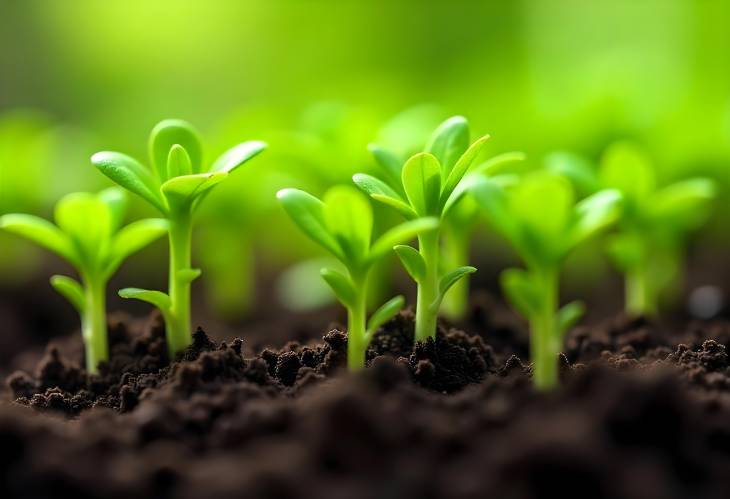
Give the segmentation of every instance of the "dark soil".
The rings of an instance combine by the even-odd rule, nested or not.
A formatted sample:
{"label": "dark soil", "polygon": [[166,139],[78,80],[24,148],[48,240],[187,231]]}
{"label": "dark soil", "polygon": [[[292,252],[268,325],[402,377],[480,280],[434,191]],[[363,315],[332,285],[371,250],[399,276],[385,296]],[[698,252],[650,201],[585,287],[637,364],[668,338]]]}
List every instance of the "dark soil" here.
{"label": "dark soil", "polygon": [[163,331],[157,319],[136,322],[115,318],[110,326],[111,361],[91,378],[82,369],[82,348],[76,336],[50,347],[32,373],[16,372],[7,377],[8,400],[0,405],[0,498],[24,497],[127,498],[401,498],[649,498],[730,498],[730,361],[725,349],[730,345],[730,322],[696,323],[674,330],[643,320],[614,319],[600,327],[578,328],[568,334],[561,359],[563,387],[546,395],[531,389],[525,330],[509,314],[486,298],[476,305],[466,332],[441,327],[436,340],[414,345],[412,315],[404,312],[377,334],[368,353],[368,368],[354,375],[343,371],[347,335],[334,329],[320,340],[253,352],[245,337],[218,344],[198,329],[192,346],[171,364],[166,357]]}

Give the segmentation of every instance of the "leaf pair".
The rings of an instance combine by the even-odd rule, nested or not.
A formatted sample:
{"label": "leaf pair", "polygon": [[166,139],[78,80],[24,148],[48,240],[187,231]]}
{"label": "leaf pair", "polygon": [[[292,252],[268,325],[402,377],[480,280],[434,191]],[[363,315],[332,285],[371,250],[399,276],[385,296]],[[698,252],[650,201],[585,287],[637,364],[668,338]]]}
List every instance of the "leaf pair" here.
{"label": "leaf pair", "polygon": [[408,240],[425,231],[434,230],[438,223],[435,218],[429,217],[412,219],[391,229],[372,242],[373,217],[371,205],[356,189],[346,186],[336,186],[328,191],[322,200],[298,189],[285,189],[278,192],[277,197],[289,215],[307,236],[319,244],[338,259],[353,273],[363,273],[375,262],[392,250],[397,244]]}
{"label": "leaf pair", "polygon": [[404,164],[394,155],[377,146],[369,147],[384,174],[382,179],[366,174],[356,174],[353,178],[354,183],[372,198],[394,209],[407,219],[427,216],[444,217],[449,210],[465,193],[458,186],[482,150],[489,136],[482,137],[470,145],[468,124],[465,118],[458,116],[445,121],[434,133],[426,147],[426,151],[412,156]]}
{"label": "leaf pair", "polygon": [[491,224],[508,239],[527,262],[537,267],[556,266],[575,246],[619,219],[621,196],[618,191],[611,189],[601,191],[577,202],[571,185],[564,177],[545,171],[538,171],[527,174],[517,184],[507,185],[484,177],[472,187],[474,198],[485,211]]}
{"label": "leaf pair", "polygon": [[[167,221],[160,219],[141,220],[120,228],[126,206],[126,195],[120,188],[110,188],[97,194],[83,193],[70,194],[60,200],[55,209],[55,224],[36,216],[21,214],[10,214],[0,217],[0,228],[21,235],[54,252],[72,264],[82,275],[93,276],[106,280],[113,274],[126,257],[142,248],[165,233],[167,229]],[[76,304],[70,278],[54,279],[54,287]]]}
{"label": "leaf pair", "polygon": [[266,146],[263,142],[255,141],[244,142],[226,152],[208,167],[203,167],[201,142],[198,134],[190,124],[181,120],[164,120],[157,125],[151,133],[149,141],[149,150],[151,169],[144,166],[130,156],[116,152],[100,152],[93,155],[91,161],[99,170],[116,183],[141,197],[165,215],[173,211],[192,208],[209,190],[226,178],[229,173],[264,150]]}

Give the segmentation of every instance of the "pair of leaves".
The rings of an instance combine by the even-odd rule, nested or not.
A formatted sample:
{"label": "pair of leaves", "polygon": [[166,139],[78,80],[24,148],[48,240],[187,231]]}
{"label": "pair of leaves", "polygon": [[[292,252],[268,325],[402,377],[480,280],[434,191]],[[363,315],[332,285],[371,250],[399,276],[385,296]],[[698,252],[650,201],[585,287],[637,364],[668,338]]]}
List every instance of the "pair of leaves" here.
{"label": "pair of leaves", "polygon": [[[501,274],[501,283],[507,299],[514,308],[525,317],[531,319],[537,316],[546,306],[544,293],[539,278],[527,271],[519,269],[508,269]],[[586,309],[582,302],[574,301],[562,307],[556,314],[554,329],[556,336],[555,340],[561,340],[563,335],[580,320]]]}
{"label": "pair of leaves", "polygon": [[140,196],[165,215],[180,209],[191,209],[208,191],[226,178],[228,174],[261,152],[266,148],[266,144],[259,141],[251,141],[242,143],[223,154],[207,169],[202,168],[202,147],[198,134],[190,124],[181,120],[164,120],[155,127],[150,136],[149,145],[151,169],[147,168],[131,157],[117,152],[100,152],[93,155],[91,161],[99,170],[117,184]]}
{"label": "pair of leaves", "polygon": [[620,213],[621,195],[615,190],[601,191],[577,203],[570,184],[566,179],[548,172],[540,171],[528,174],[519,182],[513,185],[500,183],[488,178],[483,178],[472,186],[472,192],[476,201],[484,210],[491,224],[510,241],[517,251],[528,263],[539,266],[552,266],[558,263],[576,246],[617,220]]}
{"label": "pair of leaves", "polygon": [[304,233],[341,261],[349,270],[359,273],[366,271],[373,263],[387,254],[396,245],[412,238],[422,232],[435,229],[438,222],[432,218],[416,218],[392,228],[371,244],[372,232],[372,209],[367,201],[356,189],[346,186],[336,186],[326,193],[323,201],[303,191],[296,189],[285,189],[278,192],[277,197],[288,214]]}
{"label": "pair of leaves", "polygon": [[395,156],[376,146],[369,147],[384,174],[382,179],[366,174],[357,174],[352,177],[357,186],[372,198],[394,209],[407,219],[428,216],[444,217],[447,211],[445,208],[453,205],[464,193],[458,186],[490,137],[484,136],[469,146],[469,135],[468,124],[463,117],[452,117],[437,128],[426,147],[426,151],[412,156],[403,165]]}

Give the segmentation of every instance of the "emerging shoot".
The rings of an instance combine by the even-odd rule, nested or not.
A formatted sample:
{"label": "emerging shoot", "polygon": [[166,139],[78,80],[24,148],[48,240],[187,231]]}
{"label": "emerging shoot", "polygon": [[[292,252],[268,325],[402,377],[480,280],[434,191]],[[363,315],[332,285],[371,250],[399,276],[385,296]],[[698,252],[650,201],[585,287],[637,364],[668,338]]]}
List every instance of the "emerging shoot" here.
{"label": "emerging shoot", "polygon": [[8,214],[0,217],[0,228],[24,236],[64,258],[77,270],[81,283],[68,276],[55,275],[51,279],[52,286],[70,302],[80,314],[85,348],[86,366],[88,373],[97,373],[99,362],[108,360],[106,309],[106,289],[108,280],[127,257],[164,234],[167,229],[167,221],[160,219],[144,219],[121,228],[126,205],[125,192],[118,188],[110,188],[98,194],[84,193],[74,193],[66,196],[57,203],[55,211],[55,224],[35,216],[23,214]]}
{"label": "emerging shoot", "polygon": [[266,146],[263,142],[255,141],[244,142],[232,148],[207,167],[203,166],[201,142],[197,133],[191,125],[181,120],[163,120],[152,130],[149,142],[149,152],[151,168],[147,168],[131,157],[117,152],[100,152],[93,155],[91,161],[99,170],[116,183],[141,197],[163,214],[169,223],[169,293],[133,288],[122,289],[119,293],[123,298],[135,298],[150,303],[159,308],[165,321],[168,350],[171,357],[188,346],[192,340],[190,321],[190,290],[192,281],[200,275],[200,270],[191,267],[191,244],[193,215],[198,206],[213,187],[226,179],[231,172],[264,150]]}
{"label": "emerging shoot", "polygon": [[345,266],[345,273],[329,268],[322,269],[320,273],[348,312],[348,346],[347,363],[351,370],[361,369],[365,364],[365,354],[373,335],[381,325],[388,321],[402,308],[404,301],[402,295],[392,298],[366,319],[368,279],[372,266],[400,244],[420,235],[435,231],[438,223],[434,217],[414,218],[389,230],[376,240],[372,242],[373,217],[372,208],[366,198],[356,189],[346,186],[336,186],[328,191],[322,201],[303,191],[295,189],[285,189],[278,192],[277,196],[287,213],[306,235],[325,249]]}
{"label": "emerging shoot", "polygon": [[515,309],[528,319],[530,326],[531,350],[534,383],[538,389],[550,389],[558,384],[558,358],[564,333],[578,321],[583,313],[583,305],[576,301],[559,308],[559,276],[562,263],[569,252],[581,243],[615,221],[619,215],[620,194],[614,190],[603,190],[577,203],[571,184],[563,177],[543,171],[526,174],[519,182],[509,185],[485,178],[471,187],[475,199],[484,210],[491,225],[508,240],[525,263],[526,269],[509,269],[503,272],[501,280],[505,296]]}

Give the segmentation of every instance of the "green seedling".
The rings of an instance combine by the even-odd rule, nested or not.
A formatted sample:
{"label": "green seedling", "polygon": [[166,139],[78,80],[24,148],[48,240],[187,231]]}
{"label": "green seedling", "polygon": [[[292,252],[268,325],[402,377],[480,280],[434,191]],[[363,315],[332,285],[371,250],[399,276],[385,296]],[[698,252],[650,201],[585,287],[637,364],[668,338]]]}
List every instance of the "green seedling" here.
{"label": "green seedling", "polygon": [[389,320],[402,308],[404,301],[402,296],[394,297],[383,305],[366,320],[368,278],[373,265],[386,256],[394,247],[415,237],[435,230],[439,222],[433,217],[416,217],[389,230],[372,242],[373,218],[372,208],[366,198],[356,189],[346,186],[337,186],[330,189],[321,200],[303,191],[295,189],[285,189],[278,192],[277,196],[287,213],[306,235],[333,255],[346,268],[344,273],[331,268],[323,268],[320,273],[348,313],[348,367],[353,371],[365,366],[365,353],[373,335],[380,326]]}
{"label": "green seedling", "polygon": [[449,119],[439,126],[430,139],[425,152],[414,155],[403,164],[396,156],[377,146],[371,146],[371,151],[383,170],[382,178],[357,173],[353,178],[355,184],[374,199],[394,209],[407,219],[412,220],[418,217],[434,217],[440,221],[438,230],[423,233],[418,235],[419,249],[403,245],[395,249],[407,271],[417,283],[416,326],[415,338],[419,341],[435,337],[438,313],[447,291],[463,277],[476,271],[474,267],[463,265],[446,270],[441,252],[441,229],[450,212],[459,202],[467,190],[464,178],[484,146],[489,136],[482,137],[470,145],[468,124],[465,118],[458,116]]}
{"label": "green seedling", "polygon": [[55,225],[45,219],[25,214],[8,214],[0,217],[0,228],[24,236],[67,260],[77,270],[81,282],[66,276],[56,275],[51,278],[51,284],[58,292],[68,299],[80,314],[85,347],[87,372],[96,373],[100,362],[108,359],[106,311],[106,288],[108,280],[126,258],[165,233],[167,229],[167,222],[162,219],[145,219],[121,227],[126,205],[126,194],[119,188],[110,188],[98,194],[76,193],[68,195],[59,201],[55,210]]}
{"label": "green seedling", "polygon": [[582,192],[590,192],[602,188],[614,188],[622,193],[623,207],[616,234],[612,235],[608,243],[609,254],[614,264],[625,275],[625,310],[632,315],[656,316],[661,296],[681,275],[684,241],[688,232],[699,227],[706,220],[716,193],[716,183],[708,178],[694,177],[659,188],[653,163],[638,146],[627,142],[613,144],[605,153],[597,172],[586,159],[571,155],[556,153],[551,156],[552,169],[565,174]]}
{"label": "green seedling", "polygon": [[169,223],[169,293],[135,288],[122,289],[119,293],[123,298],[135,298],[152,304],[160,310],[165,321],[168,350],[171,356],[187,347],[192,341],[190,325],[190,290],[192,281],[200,275],[201,271],[191,267],[191,244],[193,215],[202,200],[209,194],[210,190],[228,177],[231,172],[264,150],[266,146],[263,142],[250,141],[239,144],[223,154],[207,168],[203,168],[202,149],[198,134],[190,124],[181,120],[163,120],[152,130],[149,142],[149,152],[152,168],[147,168],[131,157],[117,152],[100,152],[93,155],[91,161],[99,170],[116,183],[141,197],[162,213]]}
{"label": "green seedling", "polygon": [[619,216],[621,195],[615,190],[601,191],[576,203],[571,183],[563,177],[543,171],[526,174],[518,183],[506,184],[485,178],[471,186],[474,198],[483,209],[491,225],[509,241],[524,262],[526,269],[508,269],[501,275],[501,283],[507,299],[517,311],[526,317],[530,323],[531,352],[534,383],[540,390],[554,387],[558,381],[558,358],[564,333],[581,318],[584,308],[580,302],[572,302],[559,309],[559,276],[562,263],[570,251],[587,239],[614,222]]}

